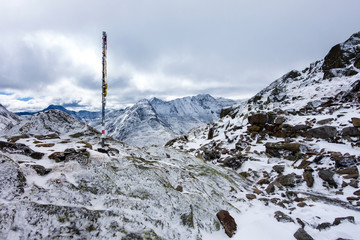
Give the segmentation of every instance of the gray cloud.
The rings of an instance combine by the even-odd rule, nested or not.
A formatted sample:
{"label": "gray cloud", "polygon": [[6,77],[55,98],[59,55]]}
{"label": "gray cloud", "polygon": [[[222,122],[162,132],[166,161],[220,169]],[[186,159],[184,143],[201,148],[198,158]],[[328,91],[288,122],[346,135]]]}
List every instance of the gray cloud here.
{"label": "gray cloud", "polygon": [[[30,1],[21,0],[2,2],[2,14],[0,18],[0,29],[2,36],[0,43],[0,91],[15,92],[20,97],[34,97],[34,103],[41,101],[48,103],[58,102],[99,107],[98,101],[101,83],[101,31],[106,30],[108,34],[108,72],[109,91],[108,106],[119,106],[133,103],[142,98],[156,97],[167,98],[206,93],[218,96],[239,98],[254,94],[288,71],[305,67],[312,62],[323,58],[332,46],[347,39],[353,33],[359,31],[360,16],[358,12],[360,5],[359,0],[349,0],[341,2],[335,0],[301,1],[296,2],[281,0],[272,1],[258,0],[238,1],[234,0],[224,1],[187,0],[181,1],[156,0],[152,1],[123,0],[119,1],[42,1],[38,0]],[[6,96],[2,96],[2,101],[6,101]],[[5,103],[11,107],[13,103]]]}

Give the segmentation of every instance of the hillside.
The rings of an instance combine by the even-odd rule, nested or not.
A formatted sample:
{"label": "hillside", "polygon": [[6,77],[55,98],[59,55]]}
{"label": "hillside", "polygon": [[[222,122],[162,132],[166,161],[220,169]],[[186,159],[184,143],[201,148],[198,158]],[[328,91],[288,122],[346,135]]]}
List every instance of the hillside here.
{"label": "hillside", "polygon": [[[188,134],[168,142],[167,146],[187,151],[210,162],[231,168],[252,182],[252,190],[243,196],[249,200],[249,212],[255,211],[251,204],[270,207],[281,206],[281,213],[275,213],[274,217],[289,227],[296,224],[304,229],[315,239],[328,239],[335,238],[356,239],[355,235],[333,223],[335,215],[323,211],[322,207],[338,213],[341,218],[350,213],[355,220],[351,223],[358,225],[360,217],[360,193],[359,184],[360,146],[360,99],[359,95],[360,85],[360,32],[353,35],[346,41],[333,47],[323,60],[318,61],[301,71],[293,70],[275,81],[241,106],[228,108],[223,110],[221,119],[201,128],[193,129]],[[341,214],[341,208],[352,211]],[[354,225],[351,229],[359,234]],[[243,235],[248,231],[244,229]]]}

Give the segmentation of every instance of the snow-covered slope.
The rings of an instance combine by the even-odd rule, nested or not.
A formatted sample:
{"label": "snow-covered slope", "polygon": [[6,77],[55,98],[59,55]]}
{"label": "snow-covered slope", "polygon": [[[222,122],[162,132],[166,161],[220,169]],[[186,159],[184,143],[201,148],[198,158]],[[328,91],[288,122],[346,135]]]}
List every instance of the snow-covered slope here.
{"label": "snow-covered slope", "polygon": [[[244,223],[246,227],[237,231],[236,239],[247,236],[253,239],[265,239],[274,233],[271,219],[264,221],[264,215],[269,216],[283,225],[285,229],[295,232],[297,228],[302,228],[314,238],[308,236],[301,230],[296,234],[296,239],[357,239],[360,233],[360,186],[359,182],[360,146],[360,32],[353,35],[346,41],[333,47],[324,59],[311,64],[308,68],[301,71],[292,71],[286,74],[258,93],[245,104],[225,109],[221,119],[203,127],[194,129],[186,135],[168,142],[167,146],[184,150],[215,164],[230,167],[253,182],[252,190],[242,195],[248,201],[243,205],[247,213],[239,215],[236,221]],[[338,217],[346,221],[347,225],[339,225],[333,220]],[[255,226],[259,224],[272,226],[265,229]],[[253,216],[259,213],[263,214],[258,218]],[[304,238],[299,237],[300,232]]]}
{"label": "snow-covered slope", "polygon": [[37,135],[42,135],[54,133],[57,134],[73,134],[79,131],[87,131],[85,130],[94,131],[91,127],[88,126],[84,123],[72,117],[66,113],[62,111],[58,110],[49,110],[45,112],[39,112],[34,115],[29,119],[25,119],[16,125],[11,128],[5,129],[0,133],[0,136],[11,136],[24,134]]}
{"label": "snow-covered slope", "polygon": [[13,113],[7,110],[4,106],[0,104],[0,131],[6,128],[10,128],[14,125],[15,125],[21,121],[20,117]]}
{"label": "snow-covered slope", "polygon": [[[230,170],[204,162],[185,153],[170,149],[150,147],[141,150],[112,139],[106,139],[107,149],[100,148],[98,134],[85,134],[69,135],[60,133],[57,138],[36,135],[18,139],[16,143],[2,142],[7,139],[0,139],[0,239],[106,239],[201,239],[203,235],[220,231],[220,223],[215,214],[224,208],[234,214],[241,212],[231,201],[232,197],[245,189],[248,185],[247,181]],[[44,113],[51,116],[45,122],[63,126],[60,128],[65,133],[67,128],[60,123],[69,120],[52,117],[56,112]],[[75,125],[73,132],[82,133],[84,127]],[[227,237],[221,230],[221,238]],[[38,153],[29,155],[30,150]],[[52,130],[58,132],[58,128]]]}

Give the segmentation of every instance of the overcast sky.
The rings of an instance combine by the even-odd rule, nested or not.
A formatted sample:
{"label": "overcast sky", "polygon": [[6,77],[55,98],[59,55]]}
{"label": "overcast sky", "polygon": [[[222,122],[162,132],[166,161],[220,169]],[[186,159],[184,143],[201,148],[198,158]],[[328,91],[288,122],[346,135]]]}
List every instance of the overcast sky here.
{"label": "overcast sky", "polygon": [[166,100],[203,93],[208,93],[216,97],[224,97],[238,99],[250,97],[287,72],[294,69],[302,70],[312,62],[322,59],[333,45],[346,40],[351,34],[360,31],[360,0],[303,0],[299,1],[279,0],[146,0],[96,0],[0,0],[0,103],[12,111],[39,110],[50,104],[61,104],[73,109],[101,109],[101,78],[102,30],[108,33],[108,90],[107,107],[112,108],[121,108],[144,98],[156,97]]}

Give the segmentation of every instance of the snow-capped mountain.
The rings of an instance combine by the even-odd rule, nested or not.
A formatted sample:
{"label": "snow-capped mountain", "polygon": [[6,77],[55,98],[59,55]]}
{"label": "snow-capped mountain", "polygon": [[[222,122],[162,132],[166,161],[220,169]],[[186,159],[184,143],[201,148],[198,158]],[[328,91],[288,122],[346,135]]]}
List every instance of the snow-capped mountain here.
{"label": "snow-capped mountain", "polygon": [[[236,104],[237,102],[233,100],[222,98],[215,98],[208,94],[202,94],[197,96],[181,98],[169,101],[164,101],[158,98],[146,99],[141,100],[132,106],[124,109],[106,111],[106,127],[107,135],[132,145],[140,146],[163,145],[169,140],[185,133],[191,129],[200,125],[209,123],[214,120],[219,118],[220,114],[222,108]],[[51,105],[40,112],[56,109],[65,112],[73,117],[90,125],[99,131],[102,129],[101,124],[101,112],[79,111],[71,111],[61,106],[55,105]],[[18,115],[28,115],[33,113],[23,112]]]}
{"label": "snow-capped mountain", "polygon": [[[156,98],[150,100],[144,99],[134,105],[123,110],[111,111],[107,114],[106,128],[108,135],[117,139],[136,146],[163,145],[169,140],[184,133],[197,126],[208,123],[219,118],[220,112],[222,108],[236,103],[235,101],[227,99],[216,99],[207,94],[171,100],[173,101],[166,101]],[[100,127],[100,122],[96,125],[91,123],[96,129]]]}
{"label": "snow-capped mountain", "polygon": [[[274,218],[286,227],[292,228],[297,224],[299,228],[293,236],[297,239],[320,239],[341,238],[356,239],[360,233],[358,229],[360,214],[360,186],[359,182],[360,146],[360,32],[353,35],[346,41],[333,47],[323,60],[318,61],[301,71],[294,70],[286,74],[255,95],[244,104],[234,107],[227,108],[222,111],[222,118],[203,127],[191,130],[188,134],[168,142],[167,146],[184,150],[215,164],[230,167],[252,182],[252,190],[244,195],[251,203],[245,207],[249,213],[248,226],[260,221],[255,215],[258,210],[254,205],[262,209],[263,214],[276,206],[280,206],[279,211],[274,212]],[[339,219],[348,221],[352,230],[347,230],[337,225]],[[253,239],[265,239],[266,234],[259,233],[252,236]],[[323,212],[321,208],[326,208],[330,212]],[[247,230],[241,232],[246,236]]]}
{"label": "snow-capped mountain", "polygon": [[0,104],[0,131],[6,128],[10,128],[20,122],[21,120],[19,116],[7,110],[4,106]]}

